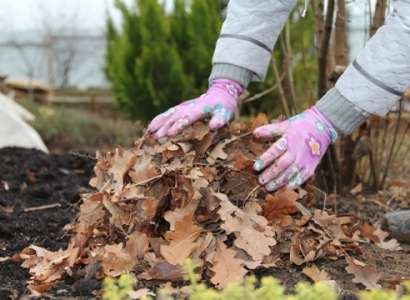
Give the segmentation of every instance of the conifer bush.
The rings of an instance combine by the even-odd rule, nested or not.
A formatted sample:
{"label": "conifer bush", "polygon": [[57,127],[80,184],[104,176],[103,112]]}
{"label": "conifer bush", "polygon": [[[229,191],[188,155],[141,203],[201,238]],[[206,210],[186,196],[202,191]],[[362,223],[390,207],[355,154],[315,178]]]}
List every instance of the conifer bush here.
{"label": "conifer bush", "polygon": [[206,88],[211,67],[211,61],[214,45],[218,35],[221,23],[219,1],[189,0],[175,0],[173,12],[167,12],[158,0],[136,0],[133,6],[128,7],[122,0],[116,0],[116,6],[122,16],[123,21],[120,28],[115,27],[111,18],[107,20],[106,37],[107,41],[105,74],[112,85],[113,92],[118,105],[133,118],[147,121],[157,114],[187,98],[193,97]]}

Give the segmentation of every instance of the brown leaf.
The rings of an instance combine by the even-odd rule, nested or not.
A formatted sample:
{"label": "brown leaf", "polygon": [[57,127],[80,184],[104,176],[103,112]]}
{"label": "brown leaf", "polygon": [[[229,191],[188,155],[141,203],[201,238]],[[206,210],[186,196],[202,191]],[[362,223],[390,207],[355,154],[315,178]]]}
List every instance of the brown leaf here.
{"label": "brown leaf", "polygon": [[111,166],[108,171],[112,176],[114,183],[115,190],[122,187],[124,183],[124,177],[126,173],[130,170],[135,163],[137,158],[135,154],[132,151],[116,148],[113,156],[111,160]]}
{"label": "brown leaf", "polygon": [[146,272],[143,273],[138,276],[139,279],[150,280],[155,280],[174,281],[182,279],[184,277],[185,273],[181,267],[179,266],[174,265],[164,261],[160,261],[162,262],[158,262],[151,268]]}
{"label": "brown leaf", "polygon": [[333,238],[338,239],[349,239],[346,235],[343,230],[342,225],[348,224],[350,223],[352,218],[348,216],[346,217],[338,217],[335,215],[329,215],[327,212],[319,210],[315,210],[314,213],[313,217],[313,221],[320,226],[327,232],[331,234]]}
{"label": "brown leaf", "polygon": [[389,234],[379,228],[377,228],[374,232],[374,234],[377,238],[378,236],[379,242],[375,244],[382,249],[393,251],[397,251],[401,250],[401,249],[400,245],[396,239],[394,239],[386,240]]}
{"label": "brown leaf", "polygon": [[355,275],[352,281],[356,283],[360,283],[368,289],[379,289],[382,287],[377,283],[383,275],[377,271],[374,267],[366,265],[359,261],[349,258],[345,258],[348,265],[345,269],[350,274]]}
{"label": "brown leaf", "polygon": [[211,278],[211,282],[219,289],[223,289],[230,283],[242,280],[248,271],[243,267],[243,261],[235,257],[236,255],[236,251],[232,249],[228,249],[226,245],[222,242],[218,241],[216,249],[216,253],[214,257],[212,271],[214,272],[214,276]]}
{"label": "brown leaf", "polygon": [[326,271],[322,270],[322,271],[315,265],[313,265],[309,267],[305,267],[303,270],[303,273],[310,278],[313,282],[328,281],[330,280],[329,274]]}
{"label": "brown leaf", "polygon": [[78,255],[79,249],[77,248],[70,247],[66,250],[60,250],[55,252],[49,251],[43,248],[32,245],[22,250],[20,254],[20,258],[23,259],[22,268],[28,268],[30,273],[35,281],[45,283],[49,283],[54,281],[60,279],[65,272],[74,265],[75,259]]}
{"label": "brown leaf", "polygon": [[196,122],[191,126],[184,130],[184,131],[181,135],[177,137],[178,141],[196,140],[199,141],[203,140],[204,137],[209,133],[209,129],[208,125],[202,122]]}
{"label": "brown leaf", "polygon": [[202,241],[197,239],[203,231],[202,229],[193,222],[193,217],[190,213],[190,215],[186,215],[181,219],[175,222],[174,231],[170,231],[165,234],[165,238],[170,243],[167,245],[162,245],[160,248],[161,255],[170,263],[176,265],[181,263],[190,256],[193,251],[200,246]]}
{"label": "brown leaf", "polygon": [[131,170],[130,169],[129,175],[131,178],[133,183],[137,184],[143,184],[148,180],[152,178],[154,178],[160,174],[156,167],[155,166],[152,162],[152,157],[147,155],[143,155],[145,156],[141,156],[136,160],[135,160]]}
{"label": "brown leaf", "polygon": [[192,219],[192,217],[194,213],[198,206],[198,201],[196,200],[192,200],[186,207],[178,208],[175,209],[171,211],[171,210],[167,211],[164,215],[165,220],[170,224],[170,231],[175,231],[175,227],[177,222],[181,222],[184,218],[188,216]]}
{"label": "brown leaf", "polygon": [[55,283],[45,283],[41,284],[29,284],[27,287],[31,294],[36,297],[40,297],[42,296],[44,292],[46,292],[51,289],[55,286]]}
{"label": "brown leaf", "polygon": [[225,147],[229,144],[237,139],[236,137],[232,137],[234,138],[227,139],[221,142],[214,147],[209,154],[208,158],[207,159],[208,163],[213,164],[217,159],[226,160],[228,157],[227,153],[224,150]]}
{"label": "brown leaf", "polygon": [[253,165],[254,162],[240,151],[237,151],[233,156],[233,167],[237,170],[243,170],[249,168]]}
{"label": "brown leaf", "polygon": [[78,220],[74,227],[75,235],[72,240],[75,247],[82,248],[87,241],[93,233],[93,230],[97,225],[105,216],[105,212],[103,208],[104,207],[102,203],[106,193],[102,193],[98,192],[87,196],[83,199],[83,203],[80,207],[80,211]]}
{"label": "brown leaf", "polygon": [[106,276],[110,276],[115,277],[119,276],[123,273],[132,271],[136,263],[136,258],[129,255],[124,249],[122,243],[119,244],[105,245],[102,250],[104,252],[97,257],[101,260],[103,271]]}
{"label": "brown leaf", "polygon": [[367,223],[364,223],[360,228],[360,234],[365,238],[376,243],[380,242],[380,239],[374,234],[375,230],[375,228],[371,225]]}
{"label": "brown leaf", "polygon": [[290,261],[295,264],[297,265],[301,265],[307,262],[315,261],[317,252],[316,251],[316,247],[312,247],[311,245],[307,245],[310,247],[306,247],[305,243],[309,244],[309,240],[302,240],[299,236],[295,236],[292,238],[292,242],[290,252]]}
{"label": "brown leaf", "polygon": [[251,128],[249,129],[253,130],[257,128],[258,127],[265,125],[269,123],[269,121],[266,114],[262,113],[259,113],[256,117],[252,119],[251,124]]}
{"label": "brown leaf", "polygon": [[259,205],[254,202],[250,202],[246,205],[244,210],[242,210],[232,204],[226,195],[221,193],[216,193],[215,195],[220,201],[220,208],[218,212],[224,222],[221,226],[227,233],[235,233],[236,238],[234,242],[235,246],[244,250],[256,261],[262,261],[263,257],[271,253],[271,246],[275,245],[276,241],[274,237],[275,233],[272,227],[268,226],[268,222],[264,217],[260,215],[261,209]]}
{"label": "brown leaf", "polygon": [[133,232],[128,238],[128,240],[125,247],[125,252],[127,252],[131,257],[136,258],[142,258],[145,254],[148,249],[149,243],[149,242],[148,238],[146,234],[138,231]]}
{"label": "brown leaf", "polygon": [[393,251],[397,251],[401,249],[400,245],[396,239],[394,239],[386,240],[389,234],[386,232],[367,223],[364,223],[360,228],[360,233],[362,236],[376,244],[376,245],[382,249]]}
{"label": "brown leaf", "polygon": [[200,189],[205,188],[209,186],[209,183],[202,172],[199,168],[192,168],[189,173],[186,177],[192,180],[192,185],[195,191],[199,191]]}
{"label": "brown leaf", "polygon": [[295,204],[298,198],[298,194],[295,192],[287,190],[281,190],[274,194],[275,195],[269,194],[266,195],[265,202],[263,206],[263,214],[269,222],[277,222],[281,223],[282,219],[286,216],[296,213],[298,210]]}
{"label": "brown leaf", "polygon": [[130,225],[131,219],[131,213],[124,210],[120,208],[117,204],[113,203],[109,200],[107,198],[103,198],[103,203],[104,207],[108,210],[111,216],[110,221],[111,224],[118,227],[122,227],[122,225]]}

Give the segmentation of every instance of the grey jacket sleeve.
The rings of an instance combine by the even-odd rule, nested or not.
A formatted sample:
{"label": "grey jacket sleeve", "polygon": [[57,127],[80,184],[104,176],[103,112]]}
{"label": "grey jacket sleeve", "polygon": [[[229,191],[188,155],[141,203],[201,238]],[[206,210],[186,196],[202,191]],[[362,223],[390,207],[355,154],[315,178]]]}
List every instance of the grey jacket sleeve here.
{"label": "grey jacket sleeve", "polygon": [[254,81],[261,81],[265,79],[272,53],[273,47],[284,25],[298,0],[231,0],[228,6],[227,17],[222,27],[221,33],[217,43],[213,58],[213,65],[217,64],[232,65],[252,72]]}
{"label": "grey jacket sleeve", "polygon": [[393,10],[386,22],[368,42],[365,48],[351,65],[347,69],[336,84],[336,89],[349,101],[365,112],[376,115],[383,116],[394,107],[402,96],[406,88],[410,86],[410,0],[392,0]]}

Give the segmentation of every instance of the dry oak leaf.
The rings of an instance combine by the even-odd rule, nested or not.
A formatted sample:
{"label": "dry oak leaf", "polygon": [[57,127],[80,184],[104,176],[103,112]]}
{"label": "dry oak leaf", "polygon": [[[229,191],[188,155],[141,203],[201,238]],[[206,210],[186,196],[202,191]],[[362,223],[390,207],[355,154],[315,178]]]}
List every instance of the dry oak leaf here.
{"label": "dry oak leaf", "polygon": [[94,171],[95,175],[89,182],[90,186],[94,187],[101,192],[104,188],[107,182],[107,173],[110,167],[110,163],[109,163],[108,159],[104,158],[100,152],[97,152],[96,156],[97,162],[94,168]]}
{"label": "dry oak leaf", "polygon": [[210,269],[214,272],[214,276],[211,278],[211,282],[219,289],[223,289],[230,283],[242,280],[248,271],[243,267],[244,261],[240,259],[236,258],[236,251],[228,248],[222,241],[218,241],[217,243],[215,255],[213,259],[213,267]]}
{"label": "dry oak leaf", "polygon": [[333,238],[338,239],[346,239],[351,240],[344,232],[342,226],[351,223],[352,218],[348,216],[346,217],[338,217],[335,215],[329,215],[327,212],[319,210],[314,210],[313,221],[324,229],[327,233],[331,234]]}
{"label": "dry oak leaf", "polygon": [[55,252],[49,251],[43,248],[32,245],[22,250],[20,254],[20,258],[23,259],[22,268],[28,268],[33,280],[44,283],[49,283],[54,281],[60,279],[67,269],[73,267],[80,249],[71,247],[65,250],[60,250]]}
{"label": "dry oak leaf", "polygon": [[101,261],[104,274],[108,276],[116,277],[121,275],[123,273],[132,271],[136,263],[136,259],[128,254],[124,249],[122,243],[118,243],[120,244],[105,245],[102,250],[103,253],[98,256]]}
{"label": "dry oak leaf", "polygon": [[149,240],[146,234],[138,231],[133,232],[130,236],[129,234],[128,240],[125,247],[125,251],[132,257],[136,258],[140,258],[144,257],[145,253],[147,252],[149,245]]}
{"label": "dry oak leaf", "polygon": [[261,207],[255,202],[248,202],[243,210],[242,210],[231,203],[226,195],[221,193],[216,193],[214,194],[220,201],[220,208],[218,212],[224,222],[221,226],[227,233],[234,233],[236,237],[234,244],[239,248],[247,252],[255,261],[260,262],[263,258],[271,253],[271,249],[270,247],[275,245],[276,241],[274,237],[275,233],[274,229],[270,226],[265,218],[259,214],[261,213]]}
{"label": "dry oak leaf", "polygon": [[273,221],[277,221],[281,222],[282,219],[287,216],[296,213],[298,210],[295,205],[297,200],[299,196],[296,192],[283,189],[273,195],[271,194],[267,194],[265,200],[263,207],[263,214],[267,220],[271,222]]}
{"label": "dry oak leaf", "polygon": [[157,262],[147,271],[138,275],[138,279],[149,280],[173,281],[179,280],[183,278],[185,274],[185,273],[181,267],[179,266],[174,265],[164,261],[160,261],[158,262]]}
{"label": "dry oak leaf", "polygon": [[76,247],[82,248],[86,243],[89,237],[93,235],[93,230],[106,215],[102,202],[105,197],[105,193],[99,192],[86,196],[86,197],[80,207],[80,211],[78,220],[74,227],[74,232],[75,234],[73,239],[75,248]]}
{"label": "dry oak leaf", "polygon": [[323,270],[319,270],[319,268],[315,265],[313,265],[309,267],[305,267],[302,272],[314,282],[327,281],[331,280],[330,279],[329,275],[327,272]]}
{"label": "dry oak leaf", "polygon": [[208,163],[213,164],[217,159],[226,160],[228,157],[227,153],[224,150],[225,147],[232,142],[238,139],[236,138],[238,137],[231,137],[233,138],[226,139],[218,144],[212,149],[207,158]]}
{"label": "dry oak leaf", "polygon": [[171,264],[176,265],[181,263],[190,256],[192,252],[200,246],[202,242],[202,239],[198,239],[202,232],[202,229],[193,222],[193,214],[189,214],[184,216],[180,219],[176,221],[174,227],[175,231],[168,231],[165,235],[165,239],[170,243],[167,245],[161,245],[160,250],[161,255]]}
{"label": "dry oak leaf", "polygon": [[192,217],[194,213],[197,208],[199,203],[197,199],[195,199],[190,202],[187,206],[180,208],[176,208],[176,209],[165,212],[164,216],[165,220],[169,223],[170,227],[170,231],[175,231],[175,227],[176,223],[188,216]]}
{"label": "dry oak leaf", "polygon": [[39,297],[40,297],[46,292],[55,286],[55,282],[51,282],[53,283],[47,283],[37,284],[31,283],[27,285],[27,289],[31,292],[32,296]]}
{"label": "dry oak leaf", "polygon": [[201,188],[205,188],[209,186],[209,183],[202,172],[199,168],[192,168],[189,173],[186,177],[192,180],[192,185],[195,191],[199,191]]}
{"label": "dry oak leaf", "polygon": [[158,176],[160,173],[152,162],[152,156],[148,155],[142,155],[144,156],[140,156],[133,162],[135,162],[129,172],[129,176],[131,177],[133,183],[138,184],[136,185],[143,184],[144,184],[149,180]]}
{"label": "dry oak leaf", "polygon": [[378,228],[374,231],[374,235],[378,237],[379,241],[379,242],[376,243],[377,246],[383,249],[393,251],[398,251],[402,249],[400,246],[399,242],[395,239],[391,239],[387,241],[386,240],[389,234],[379,228]]}
{"label": "dry oak leaf", "polygon": [[268,119],[266,114],[262,113],[259,113],[256,117],[251,120],[251,128],[249,129],[253,130],[257,128],[267,124],[270,123]]}
{"label": "dry oak leaf", "polygon": [[102,248],[102,252],[99,253],[98,256],[101,261],[103,270],[105,275],[115,277],[120,275],[125,272],[129,272],[133,270],[134,267],[137,263],[139,258],[142,258],[148,249],[148,237],[143,233],[136,231],[129,236],[124,248],[122,243],[110,245],[106,245]]}
{"label": "dry oak leaf", "polygon": [[254,163],[254,161],[245,155],[240,151],[237,151],[233,153],[232,162],[233,160],[233,167],[237,170],[243,170],[252,167],[252,166]]}
{"label": "dry oak leaf", "polygon": [[383,275],[377,271],[374,267],[367,265],[357,260],[347,257],[346,260],[347,264],[346,271],[350,274],[354,275],[353,282],[356,283],[360,283],[368,289],[379,289],[382,287],[377,283]]}
{"label": "dry oak leaf", "polygon": [[360,230],[360,234],[365,238],[375,243],[379,248],[392,251],[396,251],[401,250],[401,249],[400,245],[396,239],[391,239],[386,241],[387,238],[389,234],[386,232],[367,223],[365,223],[361,226]]}
{"label": "dry oak leaf", "polygon": [[130,225],[131,220],[132,220],[131,216],[131,212],[128,212],[124,210],[116,204],[111,202],[112,201],[104,197],[103,202],[104,207],[108,210],[108,211],[111,216],[110,219],[110,224],[120,228],[124,225]]}
{"label": "dry oak leaf", "polygon": [[114,190],[121,189],[124,184],[124,177],[127,172],[132,168],[135,163],[137,158],[136,154],[129,150],[125,150],[117,148],[114,153],[112,157],[110,162],[111,166],[107,172],[112,175],[112,178],[114,182]]}
{"label": "dry oak leaf", "polygon": [[290,261],[295,264],[297,265],[301,265],[307,262],[309,262],[314,261],[317,257],[317,252],[316,245],[311,245],[308,240],[304,240],[302,241],[300,236],[294,236],[292,240],[292,242],[290,250]]}
{"label": "dry oak leaf", "polygon": [[191,126],[185,129],[183,133],[177,136],[177,138],[173,139],[178,141],[178,142],[182,141],[186,141],[193,140],[202,141],[205,136],[210,132],[208,125],[203,122],[196,122]]}

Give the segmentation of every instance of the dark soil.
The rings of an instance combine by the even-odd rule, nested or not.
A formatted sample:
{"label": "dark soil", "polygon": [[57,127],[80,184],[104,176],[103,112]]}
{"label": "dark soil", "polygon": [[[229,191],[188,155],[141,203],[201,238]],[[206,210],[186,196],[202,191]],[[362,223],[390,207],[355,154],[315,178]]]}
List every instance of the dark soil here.
{"label": "dark soil", "polygon": [[[94,161],[86,156],[70,155],[47,155],[38,151],[13,148],[0,149],[0,258],[14,255],[30,244],[34,244],[52,250],[66,247],[69,236],[63,227],[74,220],[79,208],[80,194],[91,191],[87,183],[91,177]],[[384,251],[371,244],[361,246],[361,253],[354,253],[355,257],[376,267],[384,275],[380,283],[385,287],[392,287],[401,280],[410,278],[410,247],[403,244],[403,251],[397,252]],[[388,195],[375,194],[357,197],[337,198],[328,197],[326,205],[330,212],[336,206],[339,213],[356,214],[372,223],[378,222],[388,206],[394,209],[404,206],[393,203]],[[0,262],[0,299],[27,299],[21,296],[30,294],[25,285],[29,275],[26,269],[21,268],[17,261]],[[52,293],[52,299],[94,299],[93,291],[100,288],[98,281],[67,278],[64,282],[59,283]],[[345,299],[356,299],[350,292],[355,292],[362,287],[352,282],[352,276],[345,271],[345,263],[342,259],[337,261],[321,260],[314,263],[321,269],[325,269],[345,292]],[[303,267],[291,266],[285,257],[280,268],[269,270],[257,275],[272,275],[276,277],[290,289],[299,281],[309,281],[302,273]],[[38,207],[57,203],[58,207],[29,212],[24,209]],[[319,195],[314,206],[323,208],[323,200]]]}
{"label": "dark soil", "polygon": [[[94,162],[89,158],[70,155],[48,155],[38,151],[14,148],[0,149],[0,257],[12,256],[31,244],[37,245],[53,250],[66,247],[69,237],[64,230],[64,226],[70,223],[76,216],[79,206],[80,194],[89,191],[88,183],[91,176]],[[28,271],[20,267],[18,263],[9,260],[0,264],[0,299],[14,299],[23,294],[27,293],[26,286],[26,281],[29,277]],[[29,212],[23,211],[28,208],[38,207],[57,203],[58,207]]]}

